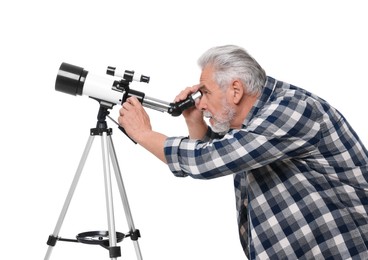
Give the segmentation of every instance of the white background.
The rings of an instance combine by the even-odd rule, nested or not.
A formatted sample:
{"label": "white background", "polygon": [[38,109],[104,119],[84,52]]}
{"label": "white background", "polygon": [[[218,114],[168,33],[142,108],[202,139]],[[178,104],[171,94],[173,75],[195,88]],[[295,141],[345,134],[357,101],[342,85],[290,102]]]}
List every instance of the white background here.
{"label": "white background", "polygon": [[[196,64],[197,58],[207,49],[215,45],[236,44],[244,47],[259,61],[269,75],[307,89],[326,99],[346,116],[364,143],[368,145],[366,125],[368,39],[367,34],[368,18],[364,1],[248,1],[244,0],[208,1],[69,1],[13,0],[0,3],[0,68],[1,110],[0,206],[1,214],[0,259],[43,259],[47,249],[46,240],[53,231],[62,206],[89,135],[89,129],[95,127],[98,103],[85,96],[76,97],[54,91],[55,78],[61,62],[66,62],[83,67],[92,73],[104,75],[107,66],[120,66],[141,72],[151,77],[150,85],[135,83],[131,87],[144,92],[149,96],[170,102],[182,88],[198,83],[200,72]],[[110,123],[114,130],[113,138],[136,228],[141,229],[142,237],[139,241],[144,259],[244,259],[237,233],[235,202],[231,176],[209,181],[174,178],[166,166],[140,147],[129,140]],[[107,229],[100,140],[96,138],[59,236],[72,237],[81,232]],[[108,259],[108,252],[101,247],[80,244],[57,242],[50,259]],[[169,115],[150,110],[153,128],[168,135],[186,135],[186,130],[181,118],[173,118]],[[128,231],[119,195],[115,193],[115,215],[118,232]],[[127,239],[121,243],[123,259],[136,259],[131,240]],[[118,114],[118,106],[110,112],[115,119]]]}

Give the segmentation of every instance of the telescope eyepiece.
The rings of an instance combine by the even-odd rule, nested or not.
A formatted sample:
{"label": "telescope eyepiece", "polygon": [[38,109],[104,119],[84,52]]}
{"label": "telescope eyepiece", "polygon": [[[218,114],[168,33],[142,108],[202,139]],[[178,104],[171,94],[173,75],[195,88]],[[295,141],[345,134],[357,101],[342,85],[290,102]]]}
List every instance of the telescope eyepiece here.
{"label": "telescope eyepiece", "polygon": [[194,106],[195,106],[196,100],[200,99],[202,97],[202,93],[199,89],[198,91],[190,95],[184,100],[179,102],[173,103],[171,103],[171,108],[170,106],[169,112],[172,116],[176,117],[181,115],[183,111]]}

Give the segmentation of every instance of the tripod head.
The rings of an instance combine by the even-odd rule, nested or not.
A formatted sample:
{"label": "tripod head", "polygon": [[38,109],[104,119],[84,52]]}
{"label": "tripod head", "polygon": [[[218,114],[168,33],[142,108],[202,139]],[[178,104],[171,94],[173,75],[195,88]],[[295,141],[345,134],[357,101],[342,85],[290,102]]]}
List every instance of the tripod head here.
{"label": "tripod head", "polygon": [[110,112],[111,111],[108,110],[113,108],[114,104],[109,103],[101,101],[99,101],[100,106],[98,111],[96,127],[91,129],[91,135],[102,135],[103,131],[107,133],[107,135],[111,135],[112,133],[112,129],[107,127],[106,117],[107,117],[118,126],[119,130],[121,130],[130,140],[136,144],[136,142],[126,133],[125,129],[118,124],[114,119],[109,116]]}
{"label": "tripod head", "polygon": [[[100,104],[99,110],[98,110],[96,127],[90,129],[90,134],[94,136],[98,135],[102,135],[102,133],[106,132],[108,136],[112,134],[112,129],[107,126],[106,118],[110,113],[109,108],[110,110],[113,106],[113,105],[103,102],[99,102]],[[126,132],[124,131],[123,131],[124,133]]]}
{"label": "tripod head", "polygon": [[105,130],[107,129],[107,125],[106,118],[110,113],[111,112],[107,109],[111,109],[110,108],[100,103],[100,107],[97,116],[97,121],[96,128],[98,129]]}

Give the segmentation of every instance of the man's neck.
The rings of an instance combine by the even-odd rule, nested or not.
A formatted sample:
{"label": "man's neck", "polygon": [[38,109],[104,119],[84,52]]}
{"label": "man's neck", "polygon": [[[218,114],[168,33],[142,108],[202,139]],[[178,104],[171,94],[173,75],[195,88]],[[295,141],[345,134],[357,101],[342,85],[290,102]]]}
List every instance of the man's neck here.
{"label": "man's neck", "polygon": [[259,97],[259,95],[245,95],[243,100],[242,101],[236,108],[236,112],[234,120],[232,121],[231,128],[235,129],[239,129],[241,128],[244,121],[252,108],[258,99]]}

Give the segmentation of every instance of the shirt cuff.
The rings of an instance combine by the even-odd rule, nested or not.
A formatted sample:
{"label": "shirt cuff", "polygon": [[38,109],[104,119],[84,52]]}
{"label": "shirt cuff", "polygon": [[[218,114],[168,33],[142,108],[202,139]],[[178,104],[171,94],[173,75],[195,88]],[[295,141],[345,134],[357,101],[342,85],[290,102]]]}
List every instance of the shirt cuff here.
{"label": "shirt cuff", "polygon": [[189,139],[186,137],[168,137],[165,142],[164,145],[164,151],[168,166],[171,171],[175,176],[180,177],[184,177],[188,176],[188,174],[182,171],[181,167],[180,166],[179,157],[178,155],[180,143],[181,143],[183,139]]}

